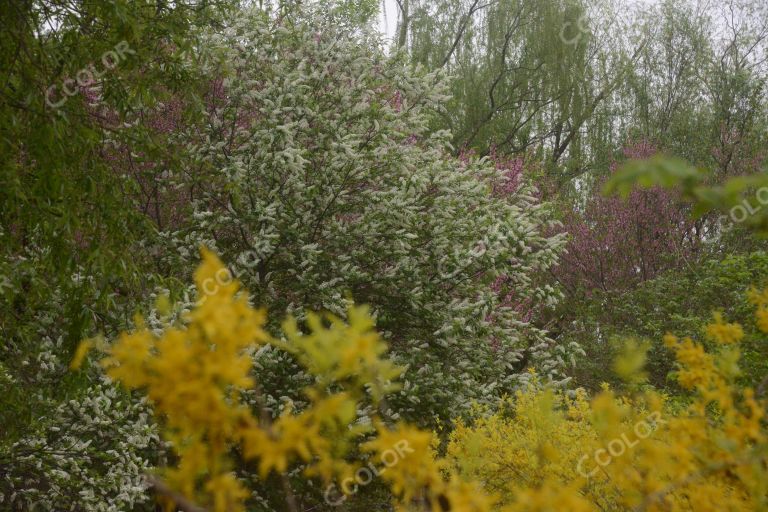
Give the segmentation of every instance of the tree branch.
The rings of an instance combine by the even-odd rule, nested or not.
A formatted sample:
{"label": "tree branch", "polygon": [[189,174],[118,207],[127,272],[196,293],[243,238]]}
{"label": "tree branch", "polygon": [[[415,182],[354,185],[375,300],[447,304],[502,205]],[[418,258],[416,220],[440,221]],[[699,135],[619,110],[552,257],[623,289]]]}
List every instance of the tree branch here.
{"label": "tree branch", "polygon": [[151,488],[158,494],[172,500],[177,507],[184,512],[208,512],[206,509],[199,506],[181,494],[168,487],[163,481],[153,476],[146,476],[147,480],[149,483]]}

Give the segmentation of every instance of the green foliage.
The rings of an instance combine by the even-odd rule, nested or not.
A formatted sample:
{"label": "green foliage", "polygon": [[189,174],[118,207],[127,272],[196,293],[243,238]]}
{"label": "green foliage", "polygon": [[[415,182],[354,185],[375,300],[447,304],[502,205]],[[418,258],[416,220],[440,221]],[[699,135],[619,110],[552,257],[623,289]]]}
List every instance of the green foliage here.
{"label": "green foliage", "polygon": [[625,199],[635,187],[648,188],[659,186],[670,188],[677,186],[682,187],[684,191],[689,192],[701,182],[704,172],[691,166],[685,161],[679,158],[670,157],[663,155],[657,155],[648,159],[640,160],[631,160],[625,164],[609,179],[604,188],[604,194],[618,193]]}
{"label": "green foliage", "polygon": [[[575,313],[577,318],[564,336],[567,340],[573,339],[583,346],[588,357],[578,363],[576,381],[596,390],[603,379],[621,387],[621,382],[605,372],[620,351],[618,340],[633,337],[651,341],[647,365],[650,385],[679,393],[670,377],[674,367],[669,352],[660,341],[667,332],[682,332],[701,333],[704,326],[711,321],[713,311],[720,311],[727,317],[746,326],[752,325],[753,308],[746,299],[746,293],[752,285],[762,286],[768,283],[768,253],[756,252],[748,255],[730,255],[721,260],[709,260],[681,271],[671,272],[641,284],[636,290],[619,294],[598,294]],[[743,384],[755,387],[768,373],[768,349],[753,330],[747,330],[742,346]]]}
{"label": "green foliage", "polygon": [[[196,71],[183,56],[197,45],[195,34],[201,25],[217,24],[234,4],[230,2],[175,3],[133,1],[65,3],[45,0],[9,1],[0,9],[0,193],[0,376],[3,392],[0,402],[0,470],[4,477],[2,495],[19,501],[5,506],[39,510],[105,510],[109,506],[126,509],[141,495],[140,468],[148,465],[148,453],[132,449],[127,439],[139,435],[138,410],[130,400],[105,404],[114,389],[99,386],[92,375],[71,375],[66,368],[79,340],[100,331],[108,335],[126,326],[139,297],[163,282],[148,271],[156,267],[148,247],[155,241],[153,224],[136,204],[138,184],[114,166],[108,151],[130,140],[136,155],[157,154],[161,145],[147,132],[128,125],[142,108],[166,98],[171,90],[184,97],[196,95]],[[120,458],[102,452],[110,450],[121,452]],[[96,423],[79,425],[89,416]]]}

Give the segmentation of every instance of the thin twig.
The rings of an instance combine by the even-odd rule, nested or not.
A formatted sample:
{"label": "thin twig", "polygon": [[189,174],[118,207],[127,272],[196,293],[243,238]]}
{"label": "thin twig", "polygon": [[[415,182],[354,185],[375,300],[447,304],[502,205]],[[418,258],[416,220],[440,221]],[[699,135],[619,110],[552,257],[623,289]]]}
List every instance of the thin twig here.
{"label": "thin twig", "polygon": [[146,476],[147,480],[155,492],[173,501],[178,508],[184,512],[208,512],[207,509],[201,507],[191,501],[181,494],[173,490],[161,480],[153,476]]}

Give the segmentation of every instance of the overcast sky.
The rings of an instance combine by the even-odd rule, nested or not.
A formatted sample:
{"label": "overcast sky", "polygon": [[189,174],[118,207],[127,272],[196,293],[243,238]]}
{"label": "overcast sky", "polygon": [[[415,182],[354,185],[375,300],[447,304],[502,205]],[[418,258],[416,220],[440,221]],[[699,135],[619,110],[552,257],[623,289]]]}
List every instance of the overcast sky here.
{"label": "overcast sky", "polygon": [[382,33],[386,35],[387,38],[393,38],[396,30],[398,10],[397,4],[395,0],[382,0],[382,10],[379,19],[379,26]]}

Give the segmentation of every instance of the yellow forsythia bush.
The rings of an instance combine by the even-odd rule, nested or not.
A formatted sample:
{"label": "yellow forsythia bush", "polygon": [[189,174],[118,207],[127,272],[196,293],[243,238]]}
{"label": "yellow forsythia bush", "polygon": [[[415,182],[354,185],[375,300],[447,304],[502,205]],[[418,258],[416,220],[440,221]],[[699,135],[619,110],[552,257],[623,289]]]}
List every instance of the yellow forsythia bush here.
{"label": "yellow forsythia bush", "polygon": [[[740,389],[734,382],[738,375],[739,343],[744,334],[740,325],[725,323],[719,314],[705,332],[717,349],[711,353],[695,340],[667,335],[663,341],[674,353],[679,366],[677,378],[681,386],[692,392],[693,398],[685,410],[675,413],[656,392],[645,392],[631,398],[617,396],[607,388],[590,402],[581,391],[571,396],[532,385],[508,402],[508,410],[480,417],[469,426],[460,423],[450,436],[447,452],[453,466],[463,477],[482,481],[486,491],[500,495],[500,503],[521,511],[681,511],[768,510],[768,449],[765,420],[766,401],[757,399],[752,389]],[[757,306],[758,328],[768,334],[768,293],[751,292],[750,297]],[[638,362],[640,347],[634,346],[634,355],[625,356],[624,360]]]}
{"label": "yellow forsythia bush", "polygon": [[[260,477],[283,475],[287,506],[297,509],[285,473],[288,468],[302,463],[306,476],[329,482],[350,477],[360,466],[350,454],[357,451],[369,454],[374,463],[388,466],[379,477],[391,487],[397,510],[472,511],[765,510],[768,479],[764,406],[749,389],[735,387],[741,328],[718,317],[706,331],[720,349],[711,354],[691,339],[665,338],[680,364],[678,381],[695,395],[686,411],[672,415],[661,396],[649,391],[632,398],[618,397],[608,388],[590,401],[582,391],[571,395],[534,384],[504,404],[501,411],[458,426],[449,435],[446,458],[435,457],[433,434],[406,424],[389,425],[373,411],[366,422],[359,422],[358,412],[366,402],[376,410],[401,371],[384,357],[386,348],[365,308],[350,308],[347,323],[331,316],[309,315],[307,334],[290,318],[284,324],[285,340],[274,339],[264,331],[265,313],[254,309],[237,281],[219,278],[229,273],[215,255],[203,249],[203,262],[194,274],[200,301],[182,325],[167,325],[159,336],[138,322],[137,331],[123,334],[106,352],[102,364],[109,376],[130,389],[142,390],[150,400],[177,461],[152,477],[169,511],[183,499],[200,509],[217,512],[242,511],[249,491],[235,475],[233,452],[255,463]],[[301,411],[286,410],[276,418],[245,405],[243,392],[259,393],[259,381],[252,368],[252,353],[265,343],[291,353],[316,379],[305,391],[310,406]],[[768,294],[752,293],[761,330],[768,333]],[[643,355],[629,354],[618,367],[632,374],[642,366]],[[84,342],[75,359],[77,365],[92,342]],[[401,456],[395,464],[388,460],[394,450]],[[209,282],[220,282],[211,291]]]}

